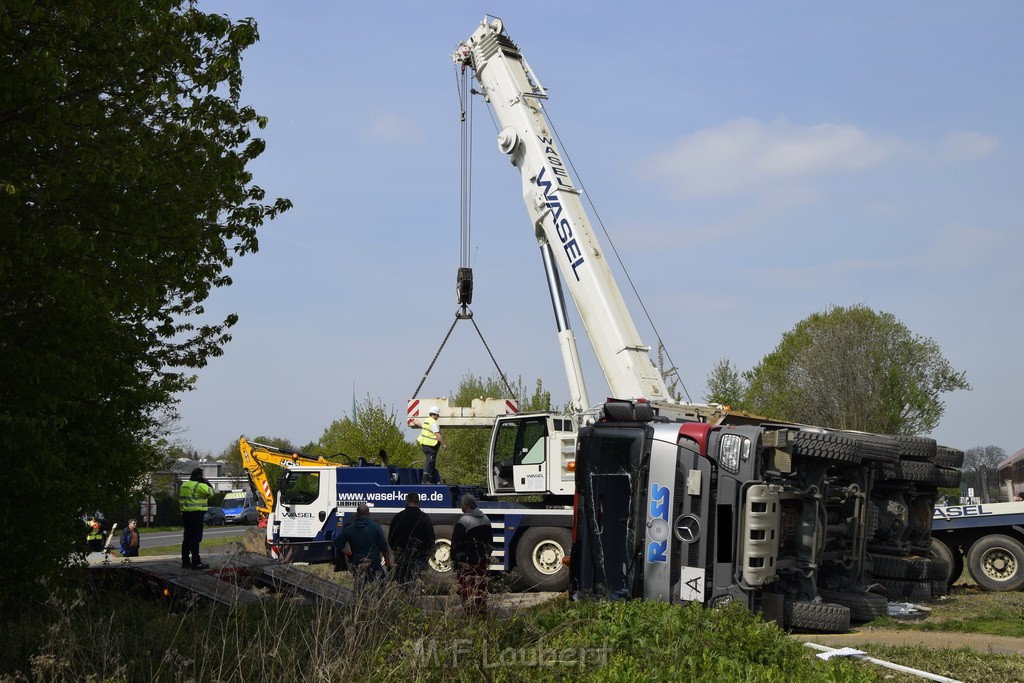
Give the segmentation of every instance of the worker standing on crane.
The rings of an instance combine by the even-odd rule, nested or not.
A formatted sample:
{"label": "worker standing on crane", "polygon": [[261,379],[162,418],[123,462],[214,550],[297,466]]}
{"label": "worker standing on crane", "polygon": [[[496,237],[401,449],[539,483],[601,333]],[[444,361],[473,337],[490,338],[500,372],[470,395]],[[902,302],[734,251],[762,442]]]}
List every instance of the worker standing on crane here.
{"label": "worker standing on crane", "polygon": [[421,445],[424,456],[424,463],[422,483],[427,484],[437,483],[436,459],[439,446],[447,451],[448,447],[441,434],[438,422],[440,415],[440,409],[437,405],[429,407],[429,416],[420,424],[413,421],[410,426],[421,427],[421,432],[417,439],[417,443]]}

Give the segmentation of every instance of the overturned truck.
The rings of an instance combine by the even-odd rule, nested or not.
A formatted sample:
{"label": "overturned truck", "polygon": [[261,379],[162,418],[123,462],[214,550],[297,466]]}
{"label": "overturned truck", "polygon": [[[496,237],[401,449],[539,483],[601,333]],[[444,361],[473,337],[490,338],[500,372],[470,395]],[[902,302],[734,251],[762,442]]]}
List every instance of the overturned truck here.
{"label": "overturned truck", "polygon": [[790,629],[841,633],[854,621],[867,621],[885,613],[887,601],[944,592],[950,564],[931,553],[930,523],[938,485],[949,485],[950,469],[934,465],[937,447],[931,439],[844,432],[791,424],[716,425],[697,421],[669,421],[655,416],[651,405],[641,401],[618,401],[605,403],[599,421],[580,429],[575,466],[576,514],[570,565],[571,597],[642,598],[678,603],[697,602],[713,608],[737,601]]}

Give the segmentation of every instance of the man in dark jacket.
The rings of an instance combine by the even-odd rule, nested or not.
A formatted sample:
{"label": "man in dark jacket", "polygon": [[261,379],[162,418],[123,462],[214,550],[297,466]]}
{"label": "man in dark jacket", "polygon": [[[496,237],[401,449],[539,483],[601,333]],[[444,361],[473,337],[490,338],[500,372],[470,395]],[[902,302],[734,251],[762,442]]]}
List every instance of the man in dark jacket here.
{"label": "man in dark jacket", "polygon": [[420,509],[420,497],[415,491],[406,495],[406,508],[395,515],[390,523],[388,541],[396,560],[396,569],[393,577],[396,582],[407,585],[413,584],[419,577],[433,548],[435,541],[435,534],[431,518]]}
{"label": "man in dark jacket", "polygon": [[487,607],[487,574],[492,548],[493,535],[489,519],[477,506],[477,502],[474,496],[466,493],[461,502],[462,515],[453,529],[452,542],[452,555],[458,579],[458,589],[466,614],[482,617],[486,617]]}
{"label": "man in dark jacket", "polygon": [[355,520],[347,526],[335,540],[335,544],[342,546],[337,548],[335,552],[343,552],[343,547],[347,543],[351,551],[349,566],[355,577],[355,586],[358,591],[368,582],[374,582],[384,578],[384,572],[380,565],[382,556],[388,568],[392,566],[391,554],[381,526],[370,518],[370,511],[366,503],[358,503]]}

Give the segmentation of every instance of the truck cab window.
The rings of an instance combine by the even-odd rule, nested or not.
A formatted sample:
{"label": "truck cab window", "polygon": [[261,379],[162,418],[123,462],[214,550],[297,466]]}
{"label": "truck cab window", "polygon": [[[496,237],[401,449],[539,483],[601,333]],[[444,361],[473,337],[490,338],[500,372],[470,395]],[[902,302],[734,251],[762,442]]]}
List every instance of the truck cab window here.
{"label": "truck cab window", "polygon": [[281,500],[283,504],[308,504],[313,502],[318,498],[320,490],[320,472],[289,471],[281,479]]}

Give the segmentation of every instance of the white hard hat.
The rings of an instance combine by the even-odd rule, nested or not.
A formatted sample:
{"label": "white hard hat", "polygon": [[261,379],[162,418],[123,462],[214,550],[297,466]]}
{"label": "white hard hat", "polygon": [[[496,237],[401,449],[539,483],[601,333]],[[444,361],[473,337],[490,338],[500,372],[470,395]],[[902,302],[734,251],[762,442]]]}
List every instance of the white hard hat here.
{"label": "white hard hat", "polygon": [[434,405],[429,408],[429,414],[434,415],[438,415],[439,417],[440,411],[440,410],[438,406]]}

